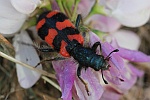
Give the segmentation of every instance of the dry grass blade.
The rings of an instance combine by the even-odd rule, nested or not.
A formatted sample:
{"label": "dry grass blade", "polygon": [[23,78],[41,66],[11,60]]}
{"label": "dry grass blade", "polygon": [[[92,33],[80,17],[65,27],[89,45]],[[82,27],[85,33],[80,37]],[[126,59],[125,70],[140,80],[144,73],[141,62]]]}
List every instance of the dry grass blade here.
{"label": "dry grass blade", "polygon": [[3,47],[2,50],[3,51],[8,54],[14,56],[15,54],[14,48],[10,42],[0,34],[0,45]]}
{"label": "dry grass blade", "polygon": [[60,91],[61,91],[61,88],[54,82],[48,78],[44,76],[42,76],[42,80],[43,79],[49,83],[53,86]]}
{"label": "dry grass blade", "polygon": [[11,61],[21,65],[35,71],[41,73],[43,75],[47,76],[48,77],[52,77],[50,78],[56,79],[55,75],[49,73],[45,71],[37,69],[34,67],[19,61],[12,57],[5,54],[6,53],[0,52],[0,56],[1,56]]}

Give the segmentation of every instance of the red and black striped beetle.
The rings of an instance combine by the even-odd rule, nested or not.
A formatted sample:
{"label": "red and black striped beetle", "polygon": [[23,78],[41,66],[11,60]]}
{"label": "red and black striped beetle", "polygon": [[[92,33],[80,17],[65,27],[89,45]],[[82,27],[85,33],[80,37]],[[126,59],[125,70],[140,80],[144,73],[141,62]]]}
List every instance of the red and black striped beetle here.
{"label": "red and black striped beetle", "polygon": [[[77,75],[78,77],[82,82],[85,86],[87,92],[89,92],[88,88],[86,84],[82,78],[80,77],[82,68],[86,68],[85,69],[89,67],[93,68],[95,71],[99,71],[101,68],[101,72],[103,70],[107,70],[109,67],[108,61],[110,57],[109,57],[111,53],[120,51],[117,49],[113,51],[112,51],[105,59],[103,55],[100,55],[96,54],[96,50],[99,45],[101,51],[101,46],[100,42],[96,42],[91,48],[87,47],[83,47],[84,38],[83,38],[78,29],[78,26],[80,22],[81,16],[82,15],[78,15],[75,26],[73,25],[66,15],[60,12],[55,10],[56,11],[51,11],[45,12],[39,16],[36,28],[38,32],[38,35],[50,45],[55,51],[59,52],[62,56],[67,57],[68,57],[72,56],[79,64],[79,66],[77,70]],[[102,77],[105,83],[106,85],[107,83],[107,82],[104,78],[102,72]]]}

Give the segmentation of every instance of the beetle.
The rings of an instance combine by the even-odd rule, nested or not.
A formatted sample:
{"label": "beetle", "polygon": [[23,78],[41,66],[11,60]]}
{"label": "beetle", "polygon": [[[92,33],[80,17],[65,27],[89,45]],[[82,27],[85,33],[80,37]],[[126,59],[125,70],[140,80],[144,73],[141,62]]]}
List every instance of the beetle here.
{"label": "beetle", "polygon": [[39,36],[49,44],[54,50],[58,52],[64,57],[68,57],[72,56],[79,64],[79,65],[77,69],[77,75],[78,77],[85,86],[87,93],[89,93],[88,87],[85,81],[80,77],[82,68],[86,68],[90,67],[96,71],[97,71],[101,70],[103,79],[105,84],[108,84],[108,82],[104,79],[102,70],[107,70],[110,66],[108,63],[110,56],[113,52],[118,52],[119,50],[117,49],[113,50],[105,59],[103,55],[100,55],[96,54],[96,50],[99,45],[101,51],[101,43],[99,42],[94,43],[92,47],[84,47],[83,45],[84,39],[82,35],[80,33],[78,29],[79,24],[81,19],[81,15],[79,14],[77,17],[75,25],[75,27],[66,15],[58,11],[54,10],[55,11],[47,11],[40,15],[38,19],[36,28]]}

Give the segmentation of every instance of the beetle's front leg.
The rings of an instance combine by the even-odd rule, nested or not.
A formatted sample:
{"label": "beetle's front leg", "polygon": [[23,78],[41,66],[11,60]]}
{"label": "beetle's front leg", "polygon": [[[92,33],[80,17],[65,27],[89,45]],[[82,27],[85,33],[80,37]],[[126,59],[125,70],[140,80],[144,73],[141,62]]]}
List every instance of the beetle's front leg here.
{"label": "beetle's front leg", "polygon": [[77,70],[77,75],[78,77],[85,86],[85,88],[87,92],[88,95],[90,95],[89,92],[89,90],[86,82],[80,77],[81,75],[81,71],[83,67],[80,65],[79,66]]}
{"label": "beetle's front leg", "polygon": [[98,42],[95,42],[92,47],[92,49],[95,53],[97,48],[99,45],[100,47],[100,51],[102,51],[101,48],[102,50],[101,45],[101,44],[98,40]]}
{"label": "beetle's front leg", "polygon": [[76,28],[78,29],[81,19],[82,19],[81,14],[78,14],[75,25]]}

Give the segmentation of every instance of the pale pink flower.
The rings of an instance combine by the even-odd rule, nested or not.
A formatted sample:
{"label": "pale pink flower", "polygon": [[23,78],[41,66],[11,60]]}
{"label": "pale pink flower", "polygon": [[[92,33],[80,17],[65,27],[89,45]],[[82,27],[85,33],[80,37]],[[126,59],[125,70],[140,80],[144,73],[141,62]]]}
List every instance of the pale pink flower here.
{"label": "pale pink flower", "polygon": [[[106,13],[105,20],[104,20],[101,19],[105,17],[104,16],[101,18],[102,15],[94,15],[93,14],[93,20],[92,17],[90,21],[91,21],[94,20],[94,21],[94,24],[97,25],[96,28],[99,27],[99,30],[106,32],[110,32],[114,31],[118,29],[120,25],[121,24],[125,26],[132,27],[138,27],[143,25],[149,20],[150,16],[150,10],[149,12],[150,6],[150,0],[143,0],[145,1],[137,0],[100,0],[98,4],[104,7],[104,12]],[[90,11],[94,3],[94,1],[92,0],[81,0],[78,7],[78,13],[80,13],[85,17]],[[111,20],[110,23],[108,24],[109,20]],[[103,23],[103,21],[107,22],[105,23]],[[96,17],[94,17],[94,16],[98,16]],[[107,19],[108,21],[105,21]],[[86,13],[85,11],[86,9]],[[94,19],[97,18],[95,20]],[[111,28],[110,26],[111,24]],[[103,26],[105,27],[102,27]]]}
{"label": "pale pink flower", "polygon": [[[109,84],[107,85],[103,85],[104,82],[100,79],[101,73],[102,72],[98,71],[97,72],[90,68],[89,68],[85,71],[86,70],[82,70],[81,77],[85,80],[88,85],[90,92],[90,96],[88,96],[84,86],[83,84],[78,78],[76,74],[77,66],[78,68],[78,63],[72,58],[61,61],[57,61],[53,62],[53,66],[57,74],[57,78],[59,83],[62,90],[62,96],[63,100],[71,100],[72,98],[72,96],[77,99],[84,100],[90,99],[99,100],[101,97],[104,98],[103,94],[108,90],[109,93],[111,93],[118,96],[116,97],[118,98],[132,87],[136,81],[136,80],[138,76],[142,76],[143,72],[140,71],[130,65],[126,64],[123,60],[124,59],[122,58],[127,59],[132,61],[139,61],[146,62],[144,61],[150,62],[149,56],[146,55],[136,51],[135,52],[129,51],[131,50],[126,50],[119,48],[120,51],[111,55],[111,60],[110,58],[109,64],[111,67],[107,70],[103,71],[104,73],[104,75]],[[106,43],[101,43],[102,45],[102,55],[106,57],[111,51],[115,49],[109,43],[105,42]],[[95,42],[100,41],[99,39],[94,33],[90,32],[90,45],[94,44]],[[137,54],[139,56],[143,59],[148,59],[146,60],[140,60],[138,57],[137,59],[136,56],[131,56],[129,55],[128,54],[129,52]],[[114,91],[118,91],[119,90],[117,93],[112,91],[109,91],[110,90],[104,87],[108,87],[113,88]],[[127,57],[123,56],[125,52],[126,56],[127,54],[128,56]],[[136,58],[134,60],[133,59],[134,57]],[[123,53],[122,51],[124,51],[124,53]]]}
{"label": "pale pink flower", "polygon": [[110,34],[105,37],[106,41],[110,42],[114,40],[116,41],[118,46],[121,47],[132,50],[138,50],[141,42],[140,37],[135,33],[131,31],[127,30],[119,29],[121,30],[114,31],[116,32],[111,32]]}
{"label": "pale pink flower", "polygon": [[113,17],[115,18],[123,25],[131,27],[137,27],[143,25],[149,20],[150,16],[150,10],[149,12],[150,6],[150,0],[141,0],[143,1],[139,0],[102,0],[99,2],[103,4],[101,5],[104,5],[107,11],[108,15]]}
{"label": "pale pink flower", "polygon": [[2,35],[6,35],[10,34],[9,35],[13,33],[18,32],[27,18],[30,13],[32,13],[40,2],[40,0],[31,0],[33,1],[27,0],[1,0],[0,3],[0,10],[1,8],[0,13],[0,33],[4,34]]}

